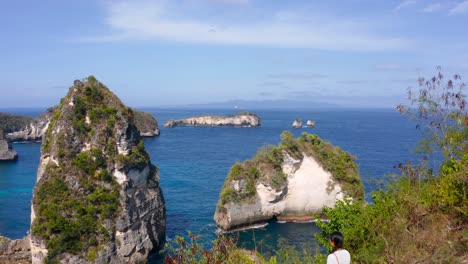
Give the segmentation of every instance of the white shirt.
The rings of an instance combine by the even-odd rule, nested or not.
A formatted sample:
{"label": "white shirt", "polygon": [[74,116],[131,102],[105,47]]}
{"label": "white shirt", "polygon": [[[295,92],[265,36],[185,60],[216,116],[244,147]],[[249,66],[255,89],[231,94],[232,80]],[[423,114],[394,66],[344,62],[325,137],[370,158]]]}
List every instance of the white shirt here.
{"label": "white shirt", "polygon": [[338,250],[333,253],[328,255],[327,260],[327,264],[350,264],[350,259],[351,261],[350,254],[347,250],[343,249],[342,250]]}

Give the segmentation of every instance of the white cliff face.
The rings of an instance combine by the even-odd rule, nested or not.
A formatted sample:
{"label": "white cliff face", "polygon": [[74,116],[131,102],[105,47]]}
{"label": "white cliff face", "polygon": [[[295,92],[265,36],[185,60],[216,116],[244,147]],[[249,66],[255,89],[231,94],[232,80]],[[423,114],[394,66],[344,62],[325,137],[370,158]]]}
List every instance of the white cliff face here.
{"label": "white cliff face", "polygon": [[171,120],[165,123],[164,127],[183,126],[252,126],[250,127],[260,126],[260,120],[258,116],[249,114],[239,115],[229,117],[217,116],[205,116],[195,117],[179,120]]}
{"label": "white cliff face", "polygon": [[[301,165],[297,171],[288,174],[288,193],[285,199],[285,208],[282,214],[289,215],[305,215],[320,212],[323,206],[333,207],[337,199],[337,195],[342,192],[339,184],[333,184],[334,180],[330,172],[324,170],[313,157],[304,156]],[[335,187],[330,188],[331,184]]]}
{"label": "white cliff face", "polygon": [[285,155],[282,170],[287,176],[287,184],[279,191],[269,186],[259,182],[256,186],[256,195],[250,202],[238,204],[231,202],[223,206],[226,210],[218,210],[215,215],[215,220],[222,229],[227,230],[268,220],[275,216],[285,218],[298,216],[298,217],[310,215],[320,212],[323,206],[333,207],[336,201],[343,198],[343,194],[340,185],[335,181],[330,173],[324,169],[315,159],[304,154],[303,159],[297,160],[286,154]]}

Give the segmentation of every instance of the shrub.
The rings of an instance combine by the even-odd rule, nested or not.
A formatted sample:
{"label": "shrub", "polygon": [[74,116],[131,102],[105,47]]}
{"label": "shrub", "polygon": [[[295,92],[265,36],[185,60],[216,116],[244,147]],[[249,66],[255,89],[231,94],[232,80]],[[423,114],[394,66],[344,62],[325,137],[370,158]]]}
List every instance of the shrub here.
{"label": "shrub", "polygon": [[[339,229],[346,239],[346,246],[357,263],[407,263],[411,262],[430,263],[458,263],[467,258],[465,237],[467,233],[468,191],[468,155],[466,151],[468,147],[467,132],[468,122],[464,122],[467,117],[463,92],[464,84],[459,84],[459,89],[455,91],[455,81],[445,81],[438,67],[439,73],[428,81],[420,78],[420,90],[416,93],[409,91],[409,99],[417,108],[416,112],[405,106],[397,106],[398,111],[409,115],[419,121],[417,128],[427,131],[419,149],[427,154],[440,151],[444,154],[444,160],[440,167],[439,174],[435,176],[427,164],[428,156],[419,165],[413,166],[410,161],[405,165],[400,165],[401,175],[392,180],[386,189],[372,192],[373,204],[347,201],[340,203],[333,209],[324,208],[324,215],[329,219],[329,223],[317,222],[323,232],[316,237],[323,245],[328,246],[328,234]],[[457,74],[454,80],[461,80]]]}

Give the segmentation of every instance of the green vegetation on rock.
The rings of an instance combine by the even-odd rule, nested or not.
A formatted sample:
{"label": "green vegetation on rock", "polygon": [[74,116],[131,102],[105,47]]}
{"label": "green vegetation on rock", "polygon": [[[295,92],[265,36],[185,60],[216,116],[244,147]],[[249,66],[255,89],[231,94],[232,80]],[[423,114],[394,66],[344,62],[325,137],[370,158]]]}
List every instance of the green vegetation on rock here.
{"label": "green vegetation on rock", "polygon": [[127,155],[118,155],[117,158],[118,163],[124,167],[130,167],[135,168],[142,169],[147,165],[150,160],[150,158],[148,154],[144,149],[144,144],[143,140],[139,140],[137,145],[132,147],[129,154]]}
{"label": "green vegetation on rock", "polygon": [[36,185],[33,201],[37,215],[32,224],[32,235],[45,240],[48,251],[46,263],[58,262],[60,254],[67,252],[73,254],[82,254],[90,260],[95,259],[102,245],[114,239],[116,215],[119,211],[120,186],[109,172],[117,167],[123,170],[130,166],[140,167],[149,162],[149,157],[144,148],[143,142],[135,139],[128,156],[118,155],[117,144],[122,133],[136,133],[127,137],[137,137],[136,130],[133,124],[133,111],[127,107],[100,82],[91,76],[82,82],[76,82],[56,109],[51,119],[49,127],[45,134],[42,145],[42,156],[51,156],[58,162],[49,161],[42,176]]}
{"label": "green vegetation on rock", "polygon": [[232,115],[233,117],[237,116],[241,116],[246,115],[251,116],[258,117],[258,115],[252,112],[250,112],[242,111],[244,112],[240,112]]}
{"label": "green vegetation on rock", "polygon": [[[246,200],[256,195],[256,186],[258,181],[273,187],[279,191],[287,184],[287,175],[283,173],[282,166],[285,154],[289,155],[295,159],[302,159],[304,154],[317,160],[324,168],[331,173],[336,181],[340,183],[345,193],[350,197],[357,199],[362,199],[364,192],[358,171],[358,167],[353,156],[328,142],[324,141],[317,136],[312,134],[304,133],[296,140],[291,132],[286,131],[281,134],[281,142],[278,147],[271,145],[263,148],[250,160],[241,163],[237,163],[231,168],[221,192],[219,208],[230,202],[238,203]],[[231,185],[233,180],[244,181],[245,187],[240,192],[235,190]]]}
{"label": "green vegetation on rock", "polygon": [[158,129],[158,123],[157,121],[151,113],[134,110],[134,116],[135,124],[140,132],[152,133],[156,130]]}

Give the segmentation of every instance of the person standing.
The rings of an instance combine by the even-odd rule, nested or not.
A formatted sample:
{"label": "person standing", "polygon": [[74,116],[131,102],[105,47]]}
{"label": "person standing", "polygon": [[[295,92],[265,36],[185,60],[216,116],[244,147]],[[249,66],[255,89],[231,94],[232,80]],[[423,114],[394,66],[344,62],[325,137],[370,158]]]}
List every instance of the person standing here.
{"label": "person standing", "polygon": [[347,250],[343,248],[344,237],[343,236],[340,232],[333,232],[330,236],[330,243],[333,248],[332,252],[328,255],[327,260],[327,264],[350,264],[351,260],[350,254]]}

